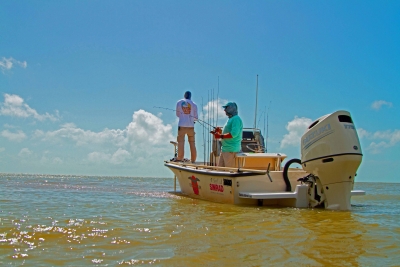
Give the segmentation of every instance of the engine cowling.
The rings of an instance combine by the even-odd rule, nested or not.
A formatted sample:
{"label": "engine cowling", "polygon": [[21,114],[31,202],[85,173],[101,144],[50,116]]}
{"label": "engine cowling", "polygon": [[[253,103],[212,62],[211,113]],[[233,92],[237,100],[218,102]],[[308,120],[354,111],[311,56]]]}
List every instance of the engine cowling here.
{"label": "engine cowling", "polygon": [[317,181],[316,186],[323,187],[318,190],[324,196],[320,196],[324,201],[325,208],[329,209],[346,210],[351,210],[350,198],[357,170],[361,163],[362,159],[362,153],[359,140],[355,126],[349,112],[341,110],[321,117],[313,122],[308,128],[306,132],[301,139],[301,161],[303,169],[314,176]]}

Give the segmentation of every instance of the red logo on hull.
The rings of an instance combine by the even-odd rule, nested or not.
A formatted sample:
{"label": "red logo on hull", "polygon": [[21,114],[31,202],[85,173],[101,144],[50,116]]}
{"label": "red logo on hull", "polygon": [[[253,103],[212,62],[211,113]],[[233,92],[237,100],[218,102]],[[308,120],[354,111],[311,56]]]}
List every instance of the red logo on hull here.
{"label": "red logo on hull", "polygon": [[199,195],[199,188],[198,181],[201,181],[193,175],[190,177],[187,178],[191,180],[191,184],[193,189],[194,194]]}

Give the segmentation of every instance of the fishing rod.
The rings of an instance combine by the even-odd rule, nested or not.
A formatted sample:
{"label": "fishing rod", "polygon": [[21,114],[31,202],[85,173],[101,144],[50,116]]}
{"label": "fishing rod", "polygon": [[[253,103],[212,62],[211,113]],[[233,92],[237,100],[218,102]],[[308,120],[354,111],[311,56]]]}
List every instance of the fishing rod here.
{"label": "fishing rod", "polygon": [[[198,121],[204,123],[202,124],[206,124],[214,128],[215,129],[219,127],[217,127],[212,125],[204,121],[194,117],[194,116],[189,115],[189,117],[195,118]],[[172,109],[163,107],[159,107],[155,106],[152,108],[156,108],[168,110],[177,112],[177,110]]]}

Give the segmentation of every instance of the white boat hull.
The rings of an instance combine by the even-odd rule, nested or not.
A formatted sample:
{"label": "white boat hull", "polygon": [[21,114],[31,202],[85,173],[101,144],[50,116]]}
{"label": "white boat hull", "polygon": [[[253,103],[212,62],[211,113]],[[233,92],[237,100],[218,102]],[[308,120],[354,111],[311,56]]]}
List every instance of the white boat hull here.
{"label": "white boat hull", "polygon": [[[169,163],[164,163],[175,175],[181,189],[181,193],[190,197],[200,199],[221,203],[251,205],[280,205],[294,207],[308,207],[308,204],[299,206],[293,196],[288,195],[284,197],[275,196],[274,198],[266,198],[265,194],[271,193],[275,194],[280,193],[284,193],[296,193],[296,186],[301,184],[296,180],[307,175],[305,171],[298,169],[289,170],[288,176],[292,189],[290,192],[286,192],[287,185],[284,180],[282,171],[269,171],[270,180],[267,174],[260,174],[248,172],[230,172],[190,167],[183,164]],[[259,195],[250,195],[259,193]],[[264,197],[260,195],[264,193]]]}

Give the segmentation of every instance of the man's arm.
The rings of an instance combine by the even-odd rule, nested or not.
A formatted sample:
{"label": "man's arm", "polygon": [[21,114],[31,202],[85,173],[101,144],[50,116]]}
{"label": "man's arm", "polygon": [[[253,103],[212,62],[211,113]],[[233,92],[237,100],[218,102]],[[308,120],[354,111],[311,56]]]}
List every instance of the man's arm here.
{"label": "man's arm", "polygon": [[240,120],[237,119],[232,122],[231,132],[232,138],[235,137],[236,137],[242,134],[243,129],[242,124]]}
{"label": "man's arm", "polygon": [[180,117],[180,112],[181,114],[180,109],[180,104],[179,106],[180,101],[178,101],[176,105],[176,116],[179,117]]}
{"label": "man's arm", "polygon": [[193,116],[195,121],[199,120],[198,119],[198,109],[196,104],[194,104],[194,109]]}
{"label": "man's arm", "polygon": [[214,135],[216,139],[228,139],[239,136],[241,133],[242,135],[242,126],[241,121],[237,120],[233,120],[231,126],[231,131],[227,133],[223,134],[219,133],[215,133]]}

